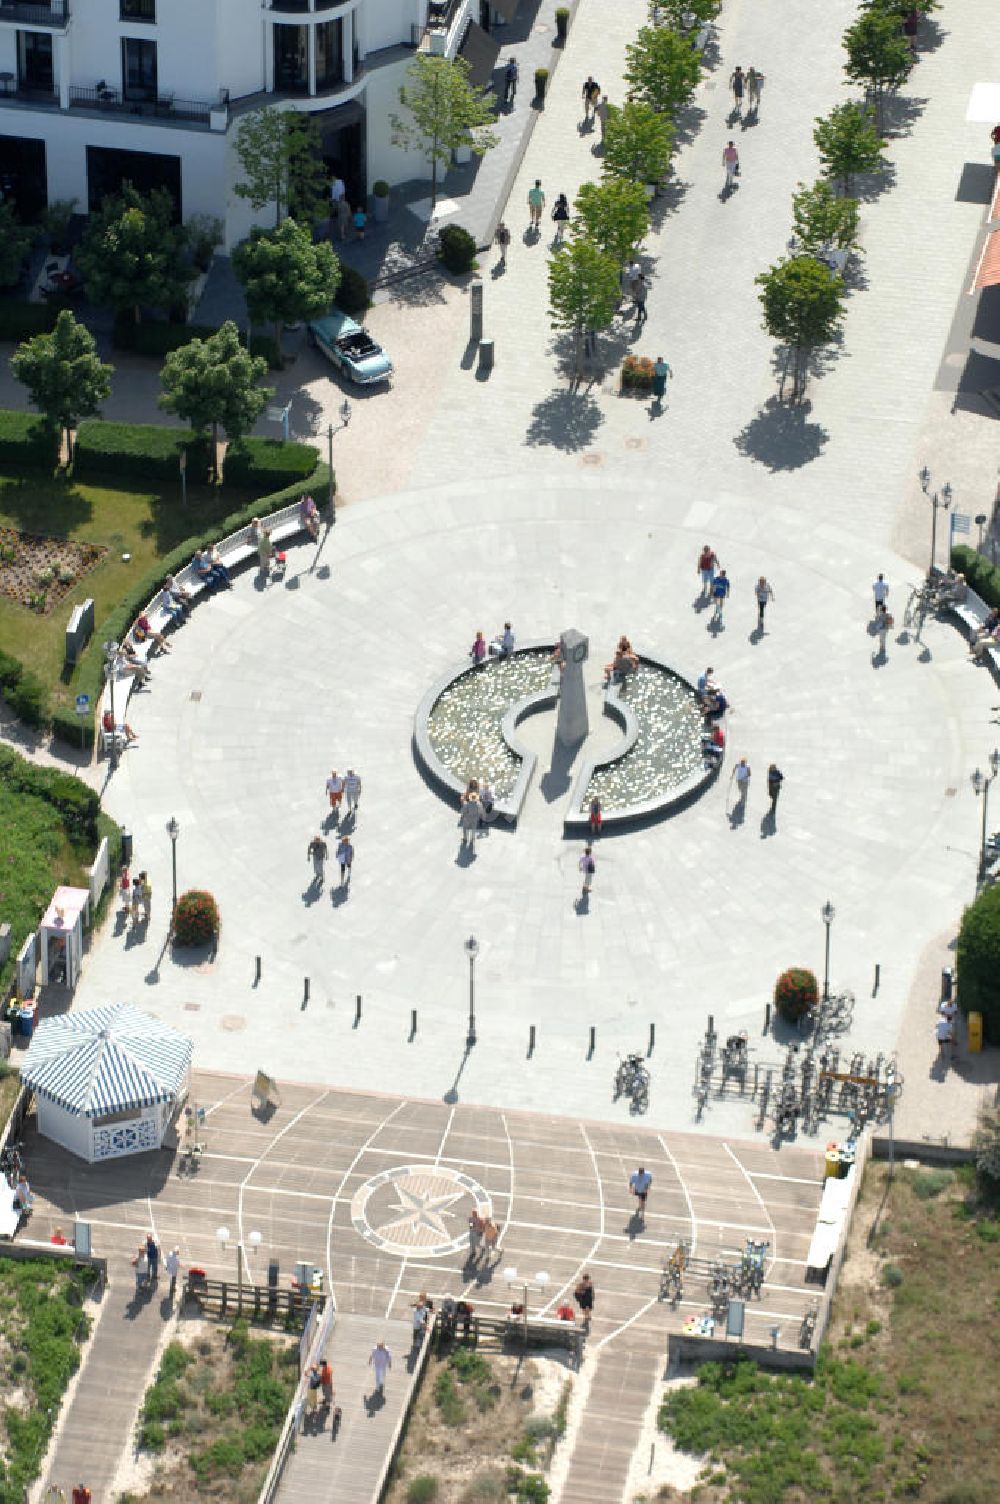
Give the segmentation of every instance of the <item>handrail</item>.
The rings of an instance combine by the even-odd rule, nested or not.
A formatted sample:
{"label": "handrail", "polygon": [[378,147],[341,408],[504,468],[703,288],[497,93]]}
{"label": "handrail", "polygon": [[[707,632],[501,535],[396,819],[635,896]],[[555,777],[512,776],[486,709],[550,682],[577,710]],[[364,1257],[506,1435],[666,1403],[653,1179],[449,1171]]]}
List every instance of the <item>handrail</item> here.
{"label": "handrail", "polygon": [[258,1497],[258,1504],[273,1504],[287,1460],[292,1450],[304,1412],[305,1394],[310,1366],[324,1350],[331,1337],[336,1319],[336,1306],[332,1290],[321,1321],[308,1353],[304,1368],[290,1402],[269,1469]]}
{"label": "handrail", "polygon": [[[400,1448],[411,1409],[415,1400],[422,1372],[428,1360],[438,1315],[434,1313],[427,1328],[418,1358],[413,1370],[412,1379],[407,1400],[401,1411],[391,1437],[387,1453],[371,1497],[375,1501],[381,1501],[388,1482],[390,1473]],[[257,1503],[264,1504],[264,1500]]]}

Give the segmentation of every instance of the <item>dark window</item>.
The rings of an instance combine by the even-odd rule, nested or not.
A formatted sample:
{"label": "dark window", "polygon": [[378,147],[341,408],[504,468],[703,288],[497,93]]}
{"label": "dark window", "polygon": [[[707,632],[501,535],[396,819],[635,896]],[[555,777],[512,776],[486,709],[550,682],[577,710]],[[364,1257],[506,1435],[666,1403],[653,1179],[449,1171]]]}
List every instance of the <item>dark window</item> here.
{"label": "dark window", "polygon": [[316,86],[318,90],[328,89],[343,79],[342,39],[342,22],[338,20],[321,23],[315,28],[316,50]]}
{"label": "dark window", "polygon": [[156,22],[156,0],[120,0],[120,19],[124,21],[137,20],[135,21]]}
{"label": "dark window", "polygon": [[51,33],[20,31],[18,35],[19,87],[23,92],[49,96],[54,92],[53,49]]}
{"label": "dark window", "polygon": [[87,146],[86,151],[88,186],[88,209],[92,212],[99,209],[104,199],[119,193],[125,183],[129,183],[143,194],[158,188],[166,188],[171,194],[175,207],[175,223],[181,223],[182,214],[180,157],[166,155]]}
{"label": "dark window", "polygon": [[0,136],[0,191],[5,201],[14,204],[21,222],[36,223],[47,205],[46,145],[42,139]]}
{"label": "dark window", "polygon": [[304,26],[292,25],[274,25],[274,85],[277,92],[308,94],[308,53],[307,30]]}
{"label": "dark window", "polygon": [[148,101],[156,100],[157,93],[157,46],[155,42],[142,39],[124,38],[122,42],[122,64],[123,94],[126,99]]}

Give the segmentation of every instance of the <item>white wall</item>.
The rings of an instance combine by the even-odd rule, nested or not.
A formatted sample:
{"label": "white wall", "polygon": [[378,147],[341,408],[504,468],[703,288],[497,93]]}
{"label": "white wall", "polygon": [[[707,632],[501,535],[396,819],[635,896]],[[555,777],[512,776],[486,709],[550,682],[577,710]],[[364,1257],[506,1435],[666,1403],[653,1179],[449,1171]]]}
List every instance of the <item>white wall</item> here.
{"label": "white wall", "polygon": [[392,185],[402,181],[424,177],[430,180],[430,166],[425,156],[416,149],[406,151],[392,143],[390,117],[392,113],[403,113],[399,101],[399,90],[404,81],[412,56],[390,66],[382,67],[369,75],[365,90],[367,126],[367,158],[369,189],[375,180],[382,178]]}
{"label": "white wall", "polygon": [[82,1115],[73,1115],[40,1095],[36,1099],[39,1132],[85,1160],[90,1161],[91,1143],[90,1121]]}
{"label": "white wall", "polygon": [[371,52],[400,43],[409,43],[413,24],[424,26],[427,12],[427,0],[364,0],[362,25],[365,51]]}

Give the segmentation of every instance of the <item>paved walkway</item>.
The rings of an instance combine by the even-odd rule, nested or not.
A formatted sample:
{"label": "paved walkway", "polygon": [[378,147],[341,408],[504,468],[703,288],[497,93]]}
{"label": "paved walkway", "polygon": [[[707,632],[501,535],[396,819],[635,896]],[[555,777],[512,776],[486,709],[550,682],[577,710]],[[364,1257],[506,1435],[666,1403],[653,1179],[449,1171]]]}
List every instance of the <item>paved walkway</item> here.
{"label": "paved walkway", "polygon": [[585,1418],[579,1429],[566,1476],[556,1498],[568,1504],[603,1504],[626,1497],[625,1485],[651,1393],[661,1379],[665,1364],[666,1342],[645,1331],[630,1342],[622,1342],[600,1353],[587,1398]]}

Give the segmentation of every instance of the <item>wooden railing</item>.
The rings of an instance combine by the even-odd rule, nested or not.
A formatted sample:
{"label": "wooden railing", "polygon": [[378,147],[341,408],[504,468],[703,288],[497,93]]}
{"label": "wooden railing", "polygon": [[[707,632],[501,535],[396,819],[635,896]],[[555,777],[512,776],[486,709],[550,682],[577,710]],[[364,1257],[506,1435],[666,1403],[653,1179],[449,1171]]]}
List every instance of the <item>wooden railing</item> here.
{"label": "wooden railing", "polygon": [[195,1303],[211,1314],[245,1316],[249,1321],[286,1322],[291,1318],[304,1327],[313,1304],[324,1310],[327,1299],[326,1295],[252,1284],[203,1278],[189,1272],[185,1283],[184,1299]]}

